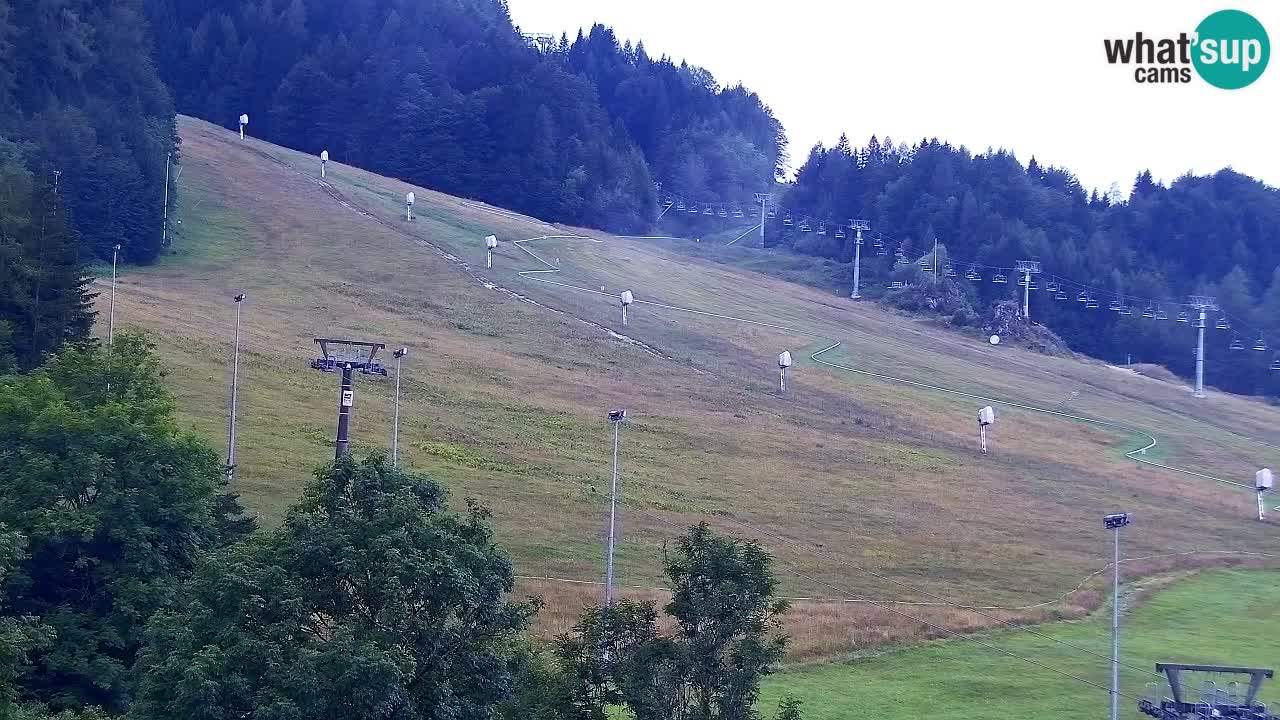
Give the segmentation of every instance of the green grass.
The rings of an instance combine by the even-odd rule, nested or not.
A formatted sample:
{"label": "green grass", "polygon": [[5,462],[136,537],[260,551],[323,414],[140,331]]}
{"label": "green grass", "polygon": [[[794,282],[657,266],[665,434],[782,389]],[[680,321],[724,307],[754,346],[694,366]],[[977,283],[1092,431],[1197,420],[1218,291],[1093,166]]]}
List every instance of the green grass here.
{"label": "green grass", "polygon": [[[646,586],[660,582],[662,545],[681,527],[706,519],[727,533],[754,534],[728,519],[745,522],[777,557],[784,591],[799,595],[830,594],[804,576],[820,577],[848,592],[899,598],[913,594],[859,570],[861,566],[928,591],[983,604],[1025,604],[1060,595],[1105,561],[1096,517],[1120,507],[1137,513],[1145,526],[1133,549],[1144,554],[1199,548],[1280,550],[1270,528],[1251,520],[1252,497],[1203,480],[1134,467],[1122,454],[1138,445],[1128,433],[1012,409],[1002,411],[988,457],[975,452],[974,400],[844,372],[809,362],[808,354],[837,340],[846,344],[824,357],[858,368],[1050,408],[1077,391],[1070,410],[1151,430],[1166,461],[1216,475],[1251,478],[1255,466],[1280,462],[1280,411],[1220,394],[1199,402],[1174,385],[1123,374],[1101,365],[994,347],[876,307],[738,266],[817,277],[846,271],[826,260],[701,244],[631,240],[499,214],[417,187],[416,221],[403,220],[404,183],[331,162],[327,186],[316,183],[316,159],[183,118],[183,161],[173,254],[153,267],[124,269],[117,299],[117,329],[149,331],[166,363],[183,424],[224,448],[234,293],[245,292],[237,489],[265,522],[278,521],[314,468],[331,457],[337,379],[308,369],[315,336],[367,338],[411,347],[403,378],[402,463],[445,482],[457,502],[474,497],[492,508],[498,537],[521,573],[598,580],[611,439],[602,413],[621,404],[633,412],[623,436],[622,582]],[[585,288],[636,289],[637,297],[785,326],[789,331],[639,305],[623,329],[615,301],[530,280],[518,274],[535,263],[510,240],[585,232],[605,241],[541,240],[530,248],[565,269],[553,279]],[[352,434],[359,451],[389,447],[392,381],[360,377]],[[860,647],[840,629],[863,621],[849,612],[845,626],[811,635],[814,653]],[[776,353],[789,348],[798,360],[784,397],[776,393]],[[483,237],[492,231],[502,240],[492,270],[483,270]],[[593,599],[595,591],[541,588],[563,603]],[[606,327],[657,349],[655,355],[611,336]],[[529,303],[483,286],[481,280],[522,295]]]}
{"label": "green grass", "polygon": [[[766,681],[761,707],[772,708],[787,693],[802,699],[807,720],[828,720],[863,717],[1003,720],[1093,718],[1106,716],[1108,693],[981,646],[972,638],[935,641],[844,662],[790,669]],[[1157,661],[1274,667],[1280,652],[1280,573],[1255,571],[1211,571],[1163,589],[1122,619],[1122,663],[1151,671]],[[1036,630],[1058,640],[1099,653],[1099,658],[1016,630],[983,633],[976,640],[1106,687],[1109,682],[1109,611],[1083,621],[1041,626]],[[1121,692],[1141,696],[1145,685],[1160,678],[1122,667]],[[1135,700],[1122,698],[1121,718],[1139,718]],[[1280,699],[1280,687],[1273,684],[1262,692],[1263,701]]]}

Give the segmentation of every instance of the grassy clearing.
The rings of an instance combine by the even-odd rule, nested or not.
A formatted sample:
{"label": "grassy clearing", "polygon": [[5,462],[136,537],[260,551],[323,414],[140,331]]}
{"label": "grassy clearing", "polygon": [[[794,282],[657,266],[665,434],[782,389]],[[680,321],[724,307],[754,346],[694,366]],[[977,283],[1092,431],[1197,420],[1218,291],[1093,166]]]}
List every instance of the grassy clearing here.
{"label": "grassy clearing", "polygon": [[[804,700],[805,717],[814,720],[858,717],[1017,720],[1062,720],[1105,716],[1108,693],[1009,657],[965,639],[937,641],[822,666],[800,666],[769,679],[761,705],[772,708],[782,694],[790,693]],[[1280,577],[1273,571],[1208,571],[1159,591],[1125,616],[1122,626],[1122,663],[1152,671],[1157,660],[1272,667],[1280,648]],[[978,639],[1003,651],[1028,658],[1105,687],[1109,684],[1109,612],[1089,619],[1040,627],[1037,631],[1099,654],[1095,656],[1016,630],[983,633]],[[1161,678],[1122,666],[1121,692],[1140,696],[1145,684]],[[1120,717],[1139,718],[1135,700],[1124,698]],[[1264,701],[1280,700],[1280,687],[1273,684],[1261,694]]]}
{"label": "grassy clearing", "polygon": [[[1013,409],[1002,412],[990,457],[975,452],[974,401],[809,363],[808,354],[839,339],[846,345],[824,357],[858,368],[1116,420],[1157,433],[1165,459],[1215,475],[1250,478],[1256,465],[1280,462],[1280,412],[1260,404],[1217,394],[1200,403],[1172,385],[1096,365],[991,346],[824,292],[673,251],[657,240],[540,240],[529,247],[564,270],[553,280],[612,293],[631,286],[644,299],[762,321],[788,330],[638,305],[624,333],[656,352],[622,341],[617,303],[595,294],[534,282],[517,274],[536,264],[509,240],[577,232],[417,188],[416,222],[405,223],[401,198],[410,186],[331,162],[328,185],[318,184],[314,159],[183,118],[184,161],[175,252],[155,267],[124,270],[117,299],[117,328],[149,330],[166,361],[185,424],[223,447],[235,292],[245,291],[237,488],[267,523],[278,519],[315,466],[331,457],[337,378],[307,369],[314,335],[375,339],[412,348],[403,379],[402,462],[491,507],[500,537],[523,575],[598,580],[611,434],[602,418],[607,407],[627,406],[634,416],[623,432],[621,582],[644,587],[659,583],[662,544],[680,528],[706,518],[722,530],[758,537],[779,556],[785,593],[804,596],[863,595],[912,600],[926,592],[982,604],[1023,605],[1059,596],[1104,563],[1108,548],[1097,517],[1122,507],[1138,514],[1144,531],[1133,538],[1135,555],[1211,548],[1280,551],[1270,527],[1250,520],[1253,497],[1206,481],[1135,467],[1121,458],[1134,440],[1123,432]],[[392,381],[359,378],[352,434],[358,450],[389,447]],[[794,621],[813,625],[812,655],[863,646],[865,615],[827,608]],[[599,597],[592,585],[532,586],[568,607]],[[783,397],[776,392],[776,353],[787,347],[800,359]],[[493,231],[503,240],[492,271],[483,270],[483,236]],[[832,613],[845,618],[847,631],[826,632]],[[905,589],[866,574],[861,567],[909,584]],[[885,628],[885,638],[910,637],[910,628]],[[972,629],[973,617],[945,620]]]}

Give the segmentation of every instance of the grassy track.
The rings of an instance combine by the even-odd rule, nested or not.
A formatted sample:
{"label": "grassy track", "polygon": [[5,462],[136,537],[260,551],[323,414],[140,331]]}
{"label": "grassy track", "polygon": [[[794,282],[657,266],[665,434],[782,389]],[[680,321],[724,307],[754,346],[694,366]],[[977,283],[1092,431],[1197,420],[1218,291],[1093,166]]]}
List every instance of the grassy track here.
{"label": "grassy track", "polygon": [[[1107,692],[1027,664],[965,640],[934,642],[846,662],[796,668],[769,679],[761,706],[770,708],[786,692],[803,699],[806,719],[814,720],[872,717],[898,719],[1067,720],[1106,717],[1108,698]],[[1158,660],[1251,666],[1275,667],[1280,648],[1280,574],[1255,571],[1213,571],[1177,583],[1156,593],[1122,620],[1122,663],[1150,671]],[[1032,658],[1057,670],[1106,687],[1109,681],[1109,612],[1103,617],[1040,628],[1047,635],[1102,654],[1096,657],[1015,631],[985,633],[978,639],[1005,651]],[[1121,692],[1140,696],[1146,683],[1160,679],[1126,666],[1122,673]],[[1132,698],[1122,698],[1121,718],[1142,718]],[[1261,693],[1264,701],[1280,700],[1280,687],[1273,683]]]}
{"label": "grassy track", "polygon": [[[1280,414],[1260,403],[1219,395],[1197,402],[1183,388],[1098,365],[994,348],[895,314],[753,272],[677,252],[662,240],[549,241],[536,247],[576,285],[612,293],[631,286],[638,298],[796,328],[792,331],[640,306],[621,340],[618,307],[608,298],[525,280],[530,258],[510,240],[579,233],[417,188],[416,222],[404,223],[401,202],[408,185],[330,162],[329,184],[317,183],[315,159],[183,118],[183,170],[174,253],[155,267],[125,270],[117,302],[117,324],[154,333],[188,425],[222,445],[234,292],[246,290],[238,488],[267,522],[278,518],[312,468],[331,457],[336,379],[307,369],[316,335],[361,337],[413,348],[405,373],[401,459],[492,507],[500,535],[522,574],[597,580],[609,438],[603,410],[625,404],[635,416],[623,436],[624,511],[619,572],[622,583],[650,586],[658,581],[662,543],[679,527],[703,519],[742,534],[742,523],[767,529],[790,595],[856,594],[905,600],[930,599],[858,571],[856,565],[962,603],[1024,606],[1060,596],[1105,562],[1106,541],[1097,517],[1121,507],[1137,513],[1143,530],[1130,545],[1135,556],[1204,549],[1279,550],[1270,527],[1249,521],[1252,498],[1219,485],[1127,462],[1131,434],[1011,408],[1002,414],[988,458],[974,451],[973,400],[842,372],[807,360],[829,337],[845,344],[825,357],[848,366],[1118,422],[1158,434],[1163,461],[1218,476],[1248,479],[1257,465],[1280,461]],[[919,632],[861,607],[798,606],[793,621],[800,656],[839,652]],[[389,446],[391,382],[359,378],[353,434],[357,451]],[[550,601],[544,629],[553,633],[598,592],[590,586],[528,581]],[[800,360],[784,397],[776,394],[776,353],[785,347]],[[986,619],[950,610],[920,609],[948,627],[981,628]],[[492,271],[483,270],[483,236],[493,231],[503,240]],[[1075,614],[1097,600],[1077,596],[1055,610]]]}

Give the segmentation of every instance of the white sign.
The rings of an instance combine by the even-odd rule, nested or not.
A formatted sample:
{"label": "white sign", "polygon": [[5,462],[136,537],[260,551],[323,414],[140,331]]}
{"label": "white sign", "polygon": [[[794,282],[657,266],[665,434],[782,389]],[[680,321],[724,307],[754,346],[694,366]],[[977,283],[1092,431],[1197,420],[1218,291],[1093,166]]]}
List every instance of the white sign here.
{"label": "white sign", "polygon": [[994,346],[999,344],[1001,341],[1000,335],[992,334],[989,339],[990,344]]}
{"label": "white sign", "polygon": [[346,407],[353,407],[354,392],[351,390],[342,390],[341,406]]}
{"label": "white sign", "polygon": [[1270,492],[1273,488],[1273,474],[1271,470],[1267,468],[1263,468],[1256,472],[1255,477],[1255,487],[1260,492]]}
{"label": "white sign", "polygon": [[994,424],[995,415],[994,410],[991,406],[986,406],[979,411],[978,418],[979,425],[988,426]]}

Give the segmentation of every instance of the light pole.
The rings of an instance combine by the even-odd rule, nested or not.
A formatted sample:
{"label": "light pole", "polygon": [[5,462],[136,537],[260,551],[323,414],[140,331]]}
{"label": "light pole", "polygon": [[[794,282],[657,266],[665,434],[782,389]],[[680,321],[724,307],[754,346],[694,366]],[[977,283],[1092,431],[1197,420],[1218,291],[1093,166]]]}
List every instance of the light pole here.
{"label": "light pole", "polygon": [[616,521],[618,474],[618,457],[620,426],[627,416],[627,412],[624,408],[608,412],[608,420],[613,426],[613,447],[612,476],[610,498],[610,508],[607,545],[605,599],[606,607],[612,607],[613,599],[614,556],[616,538]]}
{"label": "light pole", "polygon": [[236,423],[238,407],[238,364],[240,345],[240,328],[241,306],[246,297],[243,292],[233,297],[236,311],[233,350],[233,370],[231,386],[230,416],[228,430],[228,446],[226,468],[227,482],[231,483],[234,479],[236,462],[235,454]]}
{"label": "light pole", "polygon": [[408,355],[408,349],[403,347],[393,352],[396,362],[396,378],[394,408],[392,454],[392,461],[393,467],[398,467],[398,444],[400,409],[401,367],[402,359]]}
{"label": "light pole", "polygon": [[1104,516],[1104,523],[1105,527],[1114,531],[1113,588],[1112,647],[1110,697],[1110,720],[1117,720],[1118,712],[1119,684],[1119,605],[1120,601],[1119,590],[1120,564],[1120,529],[1130,524],[1131,518],[1127,512]]}
{"label": "light pole", "polygon": [[163,223],[162,232],[162,247],[168,247],[167,232],[167,222],[169,203],[169,180],[171,157],[171,152],[166,154],[166,163],[164,193]]}
{"label": "light pole", "polygon": [[118,254],[121,249],[121,245],[117,244],[113,246],[113,264],[111,288],[109,318],[108,348],[111,348],[113,343],[114,317],[114,309],[116,292],[117,272],[117,264]]}

